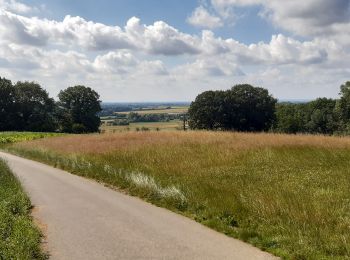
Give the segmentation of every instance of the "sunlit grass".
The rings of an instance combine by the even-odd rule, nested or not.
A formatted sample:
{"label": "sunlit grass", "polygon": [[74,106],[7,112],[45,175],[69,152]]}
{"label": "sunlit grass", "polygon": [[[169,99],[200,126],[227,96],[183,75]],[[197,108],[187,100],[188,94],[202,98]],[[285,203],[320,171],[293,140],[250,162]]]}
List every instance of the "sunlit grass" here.
{"label": "sunlit grass", "polygon": [[53,133],[44,133],[24,132],[0,132],[0,145],[11,143],[15,143],[16,142],[33,140],[42,138],[47,137],[59,136],[63,134]]}
{"label": "sunlit grass", "polygon": [[37,228],[34,225],[30,216],[30,211],[31,205],[29,200],[23,191],[19,183],[7,167],[3,161],[0,161],[0,259],[21,259],[25,260],[38,259],[46,259],[46,256],[42,252],[40,247],[41,239],[41,235]]}
{"label": "sunlit grass", "polygon": [[133,194],[191,217],[204,224],[231,236],[239,238],[270,252],[288,259],[350,259],[350,138],[316,136],[301,136],[266,134],[254,134],[207,132],[165,132],[151,133],[126,133],[99,135],[69,136],[38,140],[17,144],[10,148],[14,152],[55,165],[80,175],[99,180],[107,184],[124,189]]}

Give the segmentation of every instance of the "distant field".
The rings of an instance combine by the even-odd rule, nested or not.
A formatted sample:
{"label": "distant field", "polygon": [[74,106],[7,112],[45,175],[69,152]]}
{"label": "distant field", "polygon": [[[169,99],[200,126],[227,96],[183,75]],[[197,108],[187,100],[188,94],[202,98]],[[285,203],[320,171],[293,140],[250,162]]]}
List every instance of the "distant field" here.
{"label": "distant field", "polygon": [[125,190],[131,194],[139,196],[156,204],[181,213],[223,233],[241,239],[286,259],[350,259],[350,138],[267,134],[246,134],[240,133],[163,131],[165,132],[127,132],[112,134],[56,137],[15,144],[8,148],[15,153],[45,162],[72,172]]}
{"label": "distant field", "polygon": [[101,126],[101,130],[108,133],[109,132],[114,132],[133,131],[137,131],[137,129],[141,131],[142,131],[142,128],[146,128],[151,131],[168,131],[182,129],[183,125],[182,121],[176,120],[172,120],[174,121],[166,122],[146,122],[130,123],[130,125],[124,126],[111,126],[103,125]]}
{"label": "distant field", "polygon": [[137,110],[125,112],[117,112],[117,114],[128,114],[131,112],[137,113],[140,114],[183,114],[188,112],[188,108],[190,107],[184,106],[179,106],[179,107],[163,108],[147,109]]}

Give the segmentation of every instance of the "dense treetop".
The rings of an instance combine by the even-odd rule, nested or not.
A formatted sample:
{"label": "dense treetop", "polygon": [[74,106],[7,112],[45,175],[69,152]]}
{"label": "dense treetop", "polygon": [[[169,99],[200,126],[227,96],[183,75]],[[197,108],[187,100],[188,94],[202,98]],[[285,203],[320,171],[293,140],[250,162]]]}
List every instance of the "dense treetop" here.
{"label": "dense treetop", "polygon": [[11,81],[0,77],[0,131],[23,131],[46,132],[55,132],[55,131],[80,133],[87,132],[95,132],[99,130],[100,120],[97,114],[101,109],[100,104],[99,95],[89,87],[80,86],[70,87],[60,93],[58,102],[55,102],[41,86],[34,82],[17,82],[14,86]]}
{"label": "dense treetop", "polygon": [[207,91],[197,96],[196,100],[191,105],[189,111],[190,122],[190,127],[194,129],[225,130],[248,131],[267,131],[271,126],[275,116],[275,107],[277,100],[270,95],[266,89],[255,87],[246,84],[244,85],[237,85],[226,91]]}

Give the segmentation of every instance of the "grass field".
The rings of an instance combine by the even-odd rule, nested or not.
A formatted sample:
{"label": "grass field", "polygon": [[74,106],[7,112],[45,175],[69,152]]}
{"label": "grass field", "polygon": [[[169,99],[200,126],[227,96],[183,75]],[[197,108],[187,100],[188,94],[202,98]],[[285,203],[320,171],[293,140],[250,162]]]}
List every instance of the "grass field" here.
{"label": "grass field", "polygon": [[146,128],[151,131],[172,131],[182,129],[183,125],[183,122],[179,120],[172,120],[174,121],[166,122],[146,122],[130,123],[129,125],[123,126],[113,126],[103,125],[100,127],[101,131],[108,132],[115,132],[132,131],[136,131],[137,129],[141,130],[145,128]]}
{"label": "grass field", "polygon": [[31,203],[23,191],[19,183],[2,160],[0,163],[0,259],[19,259],[23,260],[40,259],[46,259],[46,256],[42,252],[40,247],[41,239],[41,235],[38,229],[34,225],[30,216]]}
{"label": "grass field", "polygon": [[158,205],[179,212],[223,233],[241,239],[286,259],[350,259],[350,138],[265,134],[253,134],[210,132],[127,132],[112,134],[56,137],[14,144],[9,148],[12,152],[48,163],[86,177],[95,179],[114,187],[123,189],[131,194],[139,196]]}

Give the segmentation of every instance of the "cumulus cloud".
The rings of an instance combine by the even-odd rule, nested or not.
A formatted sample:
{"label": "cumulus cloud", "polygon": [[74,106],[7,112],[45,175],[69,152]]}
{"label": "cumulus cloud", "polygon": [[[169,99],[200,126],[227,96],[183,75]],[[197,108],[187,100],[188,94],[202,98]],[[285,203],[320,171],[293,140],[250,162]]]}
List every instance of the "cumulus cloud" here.
{"label": "cumulus cloud", "polygon": [[209,13],[203,6],[198,6],[191,15],[192,16],[188,17],[187,22],[196,27],[213,29],[219,27],[223,26],[223,22],[222,22],[220,17],[215,16]]}
{"label": "cumulus cloud", "polygon": [[261,16],[271,21],[276,26],[299,35],[306,36],[314,35],[315,36],[340,33],[344,28],[346,33],[349,33],[349,29],[345,29],[350,27],[350,0],[305,0],[301,1],[289,0],[279,1],[281,0],[211,0],[212,4],[220,13],[225,14],[230,13],[236,7],[242,7],[246,6],[259,5],[262,7]]}
{"label": "cumulus cloud", "polygon": [[[350,75],[347,62],[350,57],[350,44],[347,1],[305,0],[301,2],[269,0],[211,0],[221,17],[217,21],[204,6],[194,11],[190,18],[196,18],[198,23],[206,24],[205,28],[214,28],[224,23],[225,16],[236,7],[257,5],[261,6],[261,16],[282,28],[292,32],[289,36],[282,33],[272,36],[270,41],[247,44],[240,42],[235,39],[218,37],[210,30],[204,30],[198,34],[185,33],[162,21],[157,21],[151,24],[145,24],[137,17],[130,18],[124,26],[113,26],[86,20],[81,17],[67,16],[60,21],[31,17],[24,12],[14,11],[9,8],[0,7],[0,75],[19,80],[37,80],[56,93],[60,89],[68,85],[80,83],[89,85],[102,91],[102,97],[108,100],[116,99],[116,89],[121,100],[130,100],[130,93],[141,101],[145,96],[156,101],[170,96],[175,100],[189,100],[201,91],[208,89],[226,88],[236,83],[246,82],[266,87],[281,95],[287,93],[285,97],[292,97],[292,92],[302,95],[303,87],[293,92],[293,86],[304,86],[314,91],[312,84],[317,84],[326,93],[331,93],[331,86],[337,86]],[[326,12],[329,7],[334,13]],[[296,38],[293,34],[305,36]],[[332,89],[333,94],[339,91]],[[323,6],[316,6],[316,2]],[[324,11],[324,15],[317,14]]]}
{"label": "cumulus cloud", "polygon": [[0,10],[0,36],[6,41],[21,44],[34,45],[41,46],[50,44],[81,47],[88,50],[137,49],[151,54],[170,55],[193,54],[198,52],[196,45],[197,41],[197,37],[186,34],[180,32],[176,29],[161,21],[156,22],[152,25],[147,26],[141,23],[138,18],[132,17],[127,23],[124,29],[117,26],[109,26],[99,23],[88,21],[80,17],[75,17],[67,16],[61,22],[33,17],[30,18],[12,13],[4,10]]}

